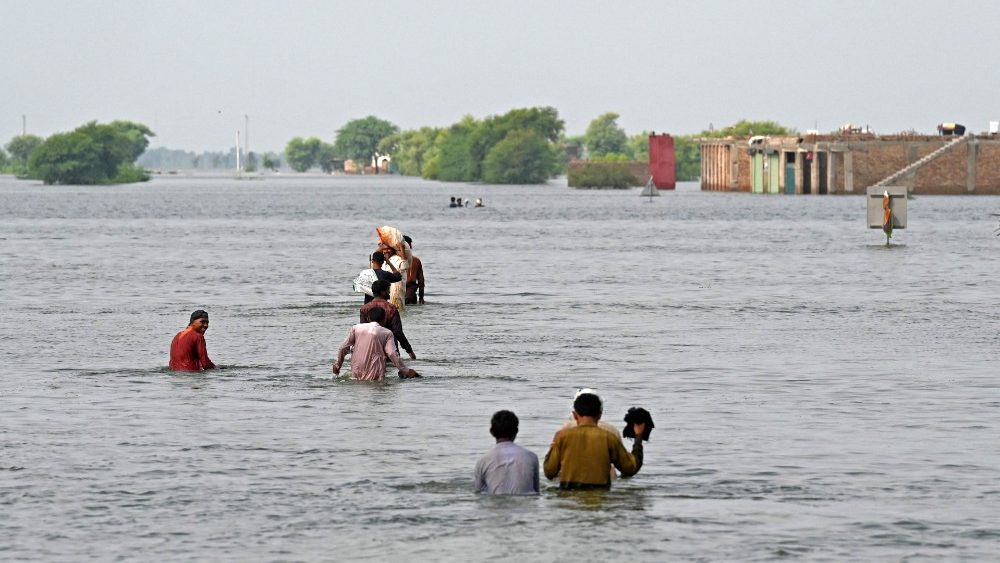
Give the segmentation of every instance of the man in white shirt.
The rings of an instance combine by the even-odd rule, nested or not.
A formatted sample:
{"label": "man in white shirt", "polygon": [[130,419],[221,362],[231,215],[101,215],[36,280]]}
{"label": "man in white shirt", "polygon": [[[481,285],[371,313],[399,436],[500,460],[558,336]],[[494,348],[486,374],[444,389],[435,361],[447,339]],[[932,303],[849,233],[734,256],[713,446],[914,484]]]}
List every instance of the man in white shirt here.
{"label": "man in white shirt", "polygon": [[478,461],[475,468],[474,481],[476,492],[494,495],[534,495],[539,493],[539,462],[537,456],[528,450],[513,443],[518,431],[518,419],[512,411],[502,410],[495,413],[492,418],[490,432],[496,440],[496,445]]}

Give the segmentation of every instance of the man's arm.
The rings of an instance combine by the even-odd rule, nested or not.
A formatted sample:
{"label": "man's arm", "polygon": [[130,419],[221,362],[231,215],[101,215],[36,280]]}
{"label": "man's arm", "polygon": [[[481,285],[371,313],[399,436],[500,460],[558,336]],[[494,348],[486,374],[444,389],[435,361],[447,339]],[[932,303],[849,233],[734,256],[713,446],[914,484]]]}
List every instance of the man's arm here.
{"label": "man's arm", "polygon": [[534,460],[533,467],[533,484],[534,490],[537,494],[540,490],[539,465],[538,459],[536,455],[532,454],[533,460]]}
{"label": "man's arm", "polygon": [[612,464],[619,470],[621,477],[625,478],[630,477],[638,473],[642,466],[643,462],[643,456],[642,435],[640,432],[634,441],[631,454],[625,450],[624,446],[620,440],[613,437],[609,434],[607,436],[610,445],[610,449]]}
{"label": "man's arm", "polygon": [[390,323],[390,329],[393,333],[394,337],[401,347],[407,352],[411,359],[417,359],[408,340],[403,332],[401,321],[399,314],[397,312]]}
{"label": "man's arm", "polygon": [[197,343],[197,349],[198,361],[201,368],[206,370],[216,368],[215,364],[209,359],[207,352],[207,346],[206,341],[203,335],[198,335],[200,336]]}
{"label": "man's arm", "polygon": [[416,280],[418,284],[418,298],[420,304],[424,303],[425,282],[423,273],[422,262],[417,270],[416,276]]}
{"label": "man's arm", "polygon": [[475,492],[480,493],[486,491],[485,470],[483,461],[482,459],[477,462],[474,471],[474,488]]}
{"label": "man's arm", "polygon": [[390,270],[384,274],[387,280],[393,283],[399,282],[403,280],[402,274],[401,274],[396,266],[391,261],[390,257],[386,257],[386,259],[384,263]]}
{"label": "man's arm", "polygon": [[543,467],[545,476],[550,480],[554,479],[559,474],[561,462],[561,448],[559,431],[557,432],[544,459]]}
{"label": "man's arm", "polygon": [[400,377],[418,377],[419,375],[416,371],[409,368],[404,364],[397,353],[394,338],[386,338],[386,342],[383,348],[385,354],[396,367]]}
{"label": "man's arm", "polygon": [[333,374],[339,375],[342,364],[347,353],[353,345],[355,341],[354,329],[352,328],[347,337],[338,350],[338,356],[336,361],[332,368]]}

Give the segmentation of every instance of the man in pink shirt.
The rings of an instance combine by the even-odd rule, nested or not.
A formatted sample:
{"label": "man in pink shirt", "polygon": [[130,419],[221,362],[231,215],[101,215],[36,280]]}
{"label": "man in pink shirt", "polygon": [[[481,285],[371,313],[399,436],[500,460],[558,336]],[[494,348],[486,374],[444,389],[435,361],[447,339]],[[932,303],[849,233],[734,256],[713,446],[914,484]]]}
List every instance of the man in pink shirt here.
{"label": "man in pink shirt", "polygon": [[337,359],[331,370],[338,376],[346,354],[351,350],[351,370],[354,379],[368,381],[380,381],[384,379],[387,355],[397,368],[400,377],[405,378],[420,377],[416,371],[405,366],[399,357],[392,331],[379,325],[384,319],[384,311],[380,308],[373,308],[367,316],[370,322],[354,325],[339,349]]}

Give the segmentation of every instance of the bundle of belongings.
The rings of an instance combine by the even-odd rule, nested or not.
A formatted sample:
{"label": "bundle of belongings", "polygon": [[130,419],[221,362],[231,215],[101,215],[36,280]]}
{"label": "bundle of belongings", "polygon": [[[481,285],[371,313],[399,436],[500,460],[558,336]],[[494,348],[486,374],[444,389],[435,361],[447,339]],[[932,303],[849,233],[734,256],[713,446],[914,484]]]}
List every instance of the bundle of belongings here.
{"label": "bundle of belongings", "polygon": [[649,441],[649,437],[652,430],[655,426],[649,412],[643,408],[639,407],[631,407],[628,411],[624,418],[626,425],[623,431],[623,437],[636,439],[633,427],[633,424],[645,423],[645,428],[641,440],[645,441]]}
{"label": "bundle of belongings", "polygon": [[403,234],[399,229],[389,226],[383,226],[376,229],[380,244],[380,250],[392,250],[386,257],[402,276],[402,282],[394,283],[390,286],[390,301],[401,313],[405,308],[405,289],[409,266],[412,256],[412,250],[403,238]]}

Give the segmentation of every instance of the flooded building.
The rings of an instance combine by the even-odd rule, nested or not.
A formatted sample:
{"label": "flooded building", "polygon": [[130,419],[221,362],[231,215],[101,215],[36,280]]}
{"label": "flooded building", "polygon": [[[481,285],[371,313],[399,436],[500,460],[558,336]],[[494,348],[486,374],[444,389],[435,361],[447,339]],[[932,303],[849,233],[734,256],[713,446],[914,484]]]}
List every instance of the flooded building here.
{"label": "flooded building", "polygon": [[784,136],[759,136],[742,139],[706,139],[701,141],[701,190],[796,194],[841,194],[864,193],[867,187],[875,185],[906,186],[910,192],[920,194],[1000,194],[1000,138],[996,135],[876,135],[869,133],[847,133],[831,135]]}

